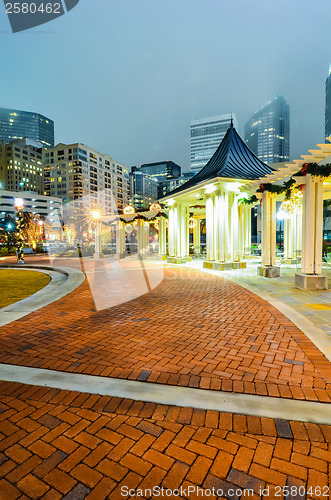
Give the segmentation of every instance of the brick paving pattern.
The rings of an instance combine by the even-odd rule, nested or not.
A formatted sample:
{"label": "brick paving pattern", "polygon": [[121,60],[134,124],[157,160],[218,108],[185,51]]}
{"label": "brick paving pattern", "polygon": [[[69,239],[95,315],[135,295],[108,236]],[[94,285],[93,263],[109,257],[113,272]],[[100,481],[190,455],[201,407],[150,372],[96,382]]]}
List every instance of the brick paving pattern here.
{"label": "brick paving pattern", "polygon": [[[330,402],[331,376],[330,363],[296,326],[270,304],[239,286],[222,278],[183,268],[165,268],[165,280],[150,293],[113,308],[97,312],[87,282],[65,298],[1,329],[0,346],[0,363],[12,364],[71,372],[216,390],[325,402]],[[69,265],[68,261],[60,261],[59,265]]]}
{"label": "brick paving pattern", "polygon": [[[10,383],[0,383],[0,500],[32,499],[55,500],[106,499],[117,500],[121,497],[121,487],[146,489],[158,486],[173,490],[182,486],[184,490],[191,484],[206,489],[222,489],[226,499],[229,489],[253,489],[253,499],[261,498],[260,488],[270,487],[269,498],[274,498],[275,487],[292,486],[310,488],[317,494],[292,496],[286,498],[323,498],[317,487],[326,490],[331,478],[331,426],[254,417],[168,406],[116,398]],[[176,498],[196,498],[195,494]],[[153,498],[147,495],[142,498]]]}

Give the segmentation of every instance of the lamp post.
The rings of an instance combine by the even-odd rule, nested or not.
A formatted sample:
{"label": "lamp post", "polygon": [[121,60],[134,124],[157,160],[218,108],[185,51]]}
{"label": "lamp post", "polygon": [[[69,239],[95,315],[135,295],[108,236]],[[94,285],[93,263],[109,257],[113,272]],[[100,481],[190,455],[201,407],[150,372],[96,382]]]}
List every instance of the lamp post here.
{"label": "lamp post", "polygon": [[93,257],[97,259],[101,257],[102,257],[101,249],[101,245],[100,224],[101,214],[98,210],[94,210],[91,214],[92,219],[95,221],[95,251]]}
{"label": "lamp post", "polygon": [[16,242],[17,256],[17,260],[18,264],[24,264],[24,257],[23,248],[24,244],[23,239],[23,231],[24,219],[23,214],[24,200],[21,198],[16,198],[15,201],[15,208],[17,211],[17,216],[18,220],[17,227],[17,238]]}

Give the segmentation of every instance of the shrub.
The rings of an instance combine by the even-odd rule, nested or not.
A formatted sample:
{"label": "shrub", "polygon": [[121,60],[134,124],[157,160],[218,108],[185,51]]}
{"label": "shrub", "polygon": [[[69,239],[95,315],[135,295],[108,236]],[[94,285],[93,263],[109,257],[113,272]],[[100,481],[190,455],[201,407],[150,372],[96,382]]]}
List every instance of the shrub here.
{"label": "shrub", "polygon": [[9,253],[7,248],[6,247],[2,247],[0,253],[1,257],[4,257],[8,255],[8,253]]}

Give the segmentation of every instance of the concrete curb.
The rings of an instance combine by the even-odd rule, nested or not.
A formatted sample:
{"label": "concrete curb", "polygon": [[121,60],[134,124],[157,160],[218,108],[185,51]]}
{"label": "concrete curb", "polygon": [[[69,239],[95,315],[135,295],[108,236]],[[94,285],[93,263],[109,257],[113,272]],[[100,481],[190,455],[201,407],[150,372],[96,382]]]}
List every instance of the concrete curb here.
{"label": "concrete curb", "polygon": [[71,373],[13,365],[6,365],[0,364],[0,377],[1,381],[20,383],[57,389],[122,398],[126,398],[139,401],[216,411],[270,418],[281,419],[330,425],[331,419],[330,404],[315,402],[295,400],[265,396],[260,396],[226,392],[175,386],[89,375]]}
{"label": "concrete curb", "polygon": [[64,267],[38,266],[31,266],[23,267],[19,265],[9,264],[0,265],[0,269],[13,269],[22,271],[26,270],[43,272],[51,277],[50,283],[44,288],[27,298],[0,309],[0,327],[22,318],[33,312],[54,302],[60,299],[73,291],[83,283],[86,277],[84,273],[75,269]]}

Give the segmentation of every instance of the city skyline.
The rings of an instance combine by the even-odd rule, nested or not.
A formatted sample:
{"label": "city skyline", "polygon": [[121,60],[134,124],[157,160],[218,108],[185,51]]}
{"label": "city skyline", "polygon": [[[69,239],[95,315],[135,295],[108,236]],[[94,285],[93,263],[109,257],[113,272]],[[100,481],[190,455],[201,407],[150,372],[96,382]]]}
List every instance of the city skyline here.
{"label": "city skyline", "polygon": [[[323,0],[313,4],[296,0],[289,5],[284,1],[267,3],[257,0],[248,5],[243,1],[239,2],[239,9],[223,1],[183,1],[179,6],[171,0],[165,5],[147,0],[140,2],[128,1],[129,17],[125,6],[100,0],[97,10],[83,0],[72,12],[48,25],[15,35],[9,33],[10,26],[3,9],[0,15],[0,29],[3,43],[9,35],[11,41],[3,55],[8,74],[19,67],[25,78],[4,78],[1,106],[30,111],[35,110],[54,119],[56,127],[56,142],[72,143],[77,141],[89,144],[99,151],[108,152],[118,161],[128,166],[171,158],[188,172],[190,168],[190,121],[203,117],[232,112],[238,117],[240,136],[249,117],[277,94],[285,95],[291,108],[291,159],[296,158],[324,139],[325,80],[331,59],[324,40],[328,32],[327,13],[331,11],[330,5]],[[30,71],[28,54],[38,54],[38,64]],[[307,20],[312,20],[309,37],[302,36],[302,27]],[[111,30],[106,29],[109,16],[114,20]],[[90,37],[83,36],[87,25],[90,31]],[[221,20],[222,30],[215,30]],[[171,29],[171,37],[163,36]],[[269,42],[261,45],[262,38]],[[71,43],[71,51],[65,50]]]}

